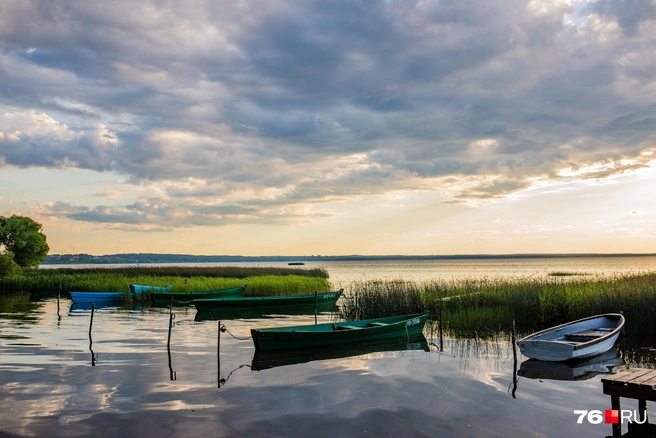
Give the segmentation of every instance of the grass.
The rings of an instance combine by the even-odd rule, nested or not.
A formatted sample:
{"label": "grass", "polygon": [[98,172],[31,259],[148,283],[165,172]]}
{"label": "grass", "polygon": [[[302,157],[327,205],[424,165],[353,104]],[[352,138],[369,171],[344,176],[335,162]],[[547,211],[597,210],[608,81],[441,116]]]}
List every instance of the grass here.
{"label": "grass", "polygon": [[564,277],[571,276],[583,276],[590,275],[587,273],[578,272],[558,271],[554,271],[556,272],[551,272],[546,275],[551,276]]}
{"label": "grass", "polygon": [[31,291],[57,289],[79,291],[125,291],[128,298],[129,284],[138,284],[158,286],[173,285],[172,291],[196,291],[228,288],[249,284],[244,295],[249,296],[284,295],[289,294],[309,293],[316,290],[327,291],[329,287],[326,270],[316,269],[311,270],[276,268],[241,268],[191,267],[168,267],[162,268],[154,267],[136,268],[49,269],[27,270],[24,275],[0,278],[0,289]]}
{"label": "grass", "polygon": [[562,279],[557,276],[544,279],[532,278],[511,278],[481,279],[445,282],[441,281],[414,282],[399,280],[374,280],[353,282],[346,288],[351,299],[343,302],[342,312],[348,319],[357,315],[356,297],[360,304],[361,318],[374,318],[388,315],[420,312],[425,309],[430,310],[433,319],[442,307],[444,328],[466,336],[484,336],[502,330],[508,330],[515,319],[519,332],[528,332],[596,314],[623,312],[627,320],[626,329],[629,334],[649,336],[656,336],[656,272],[633,274],[620,274],[608,277],[598,277],[591,279]]}
{"label": "grass", "polygon": [[206,277],[235,278],[246,278],[265,275],[314,277],[328,279],[328,272],[322,268],[304,268],[262,267],[216,266],[201,267],[197,266],[130,266],[128,267],[115,267],[107,268],[103,267],[81,268],[65,268],[33,270],[24,271],[28,275],[32,272],[38,272],[38,275],[47,276],[49,271],[55,271],[62,274],[82,274],[86,275],[93,274],[103,274],[107,273],[130,276],[169,277],[177,277],[190,278],[199,276]]}

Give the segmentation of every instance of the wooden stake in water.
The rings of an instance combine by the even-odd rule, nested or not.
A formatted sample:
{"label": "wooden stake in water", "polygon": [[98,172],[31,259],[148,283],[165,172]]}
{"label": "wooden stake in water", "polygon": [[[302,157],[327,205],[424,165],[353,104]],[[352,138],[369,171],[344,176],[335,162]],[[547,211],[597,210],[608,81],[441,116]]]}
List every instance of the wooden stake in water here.
{"label": "wooden stake in water", "polygon": [[91,340],[91,336],[93,321],[95,306],[95,305],[96,304],[92,303],[91,308],[90,322],[89,331],[89,336]]}
{"label": "wooden stake in water", "polygon": [[217,332],[217,376],[218,388],[221,388],[220,365],[220,343],[221,325],[221,321],[218,321]]}
{"label": "wooden stake in water", "polygon": [[318,292],[319,291],[315,290],[315,315],[314,313],[315,321],[315,326],[317,323],[318,303]]}
{"label": "wooden stake in water", "polygon": [[513,363],[514,361],[513,370],[513,387],[512,394],[513,398],[516,398],[515,394],[516,392],[518,380],[517,382],[517,355],[516,348],[517,350],[516,341],[516,329],[515,320],[512,321],[512,326],[511,339],[513,351]]}
{"label": "wooden stake in water", "polygon": [[221,324],[221,321],[218,321],[217,332],[217,372],[218,388],[225,384],[226,380],[221,378],[220,367],[220,338],[221,332],[228,330],[225,326]]}
{"label": "wooden stake in water", "polygon": [[92,347],[92,334],[91,336],[92,331],[93,319],[95,307],[95,303],[92,303],[91,308],[90,324],[89,329],[89,349],[91,353],[91,365],[94,366],[97,358],[97,354],[93,352]]}
{"label": "wooden stake in water", "polygon": [[175,320],[175,315],[172,311],[172,308],[170,308],[170,312],[169,327],[168,333],[167,348],[170,348],[170,342],[172,329],[172,325],[174,318]]}
{"label": "wooden stake in water", "polygon": [[443,351],[443,330],[442,313],[443,310],[440,306],[439,311],[439,326],[440,346],[440,351]]}

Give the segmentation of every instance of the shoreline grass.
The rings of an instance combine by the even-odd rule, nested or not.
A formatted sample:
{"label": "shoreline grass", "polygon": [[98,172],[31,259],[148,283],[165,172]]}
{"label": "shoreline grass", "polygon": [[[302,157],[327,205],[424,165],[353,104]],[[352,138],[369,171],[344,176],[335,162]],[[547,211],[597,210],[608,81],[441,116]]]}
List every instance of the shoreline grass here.
{"label": "shoreline grass", "polygon": [[462,334],[482,336],[500,330],[508,330],[514,319],[520,331],[528,332],[597,314],[623,312],[627,320],[626,329],[628,334],[651,336],[656,335],[656,272],[633,274],[618,274],[606,277],[563,279],[559,277],[535,278],[520,278],[470,279],[458,281],[427,281],[417,282],[402,280],[371,280],[351,282],[345,289],[352,299],[343,301],[342,312],[347,319],[357,316],[356,296],[360,303],[361,319],[373,318],[394,314],[416,313],[426,309],[431,312],[431,318],[437,318],[440,307],[443,312],[443,328]]}
{"label": "shoreline grass", "polygon": [[288,294],[309,293],[316,290],[327,291],[330,286],[325,270],[319,269],[310,270],[277,268],[233,268],[222,269],[218,267],[167,267],[163,268],[155,267],[130,268],[52,269],[27,270],[24,275],[6,277],[0,280],[0,290],[9,291],[21,290],[27,291],[51,290],[101,292],[125,291],[128,297],[129,284],[139,284],[157,286],[173,285],[172,292],[200,291],[236,287],[248,283],[245,296],[283,295]]}

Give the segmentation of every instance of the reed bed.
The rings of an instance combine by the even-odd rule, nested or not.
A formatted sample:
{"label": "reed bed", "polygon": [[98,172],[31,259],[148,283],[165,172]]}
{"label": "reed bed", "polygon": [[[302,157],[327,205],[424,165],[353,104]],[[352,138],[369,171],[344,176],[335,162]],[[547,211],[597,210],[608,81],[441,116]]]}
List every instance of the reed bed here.
{"label": "reed bed", "polygon": [[328,272],[323,268],[296,268],[274,267],[251,267],[229,266],[137,266],[115,267],[98,267],[85,268],[70,268],[42,269],[37,271],[44,273],[51,271],[67,274],[82,274],[86,275],[98,273],[103,274],[107,273],[124,275],[133,277],[138,276],[161,277],[179,277],[188,278],[197,277],[246,278],[265,275],[314,277],[328,279]]}
{"label": "reed bed", "polygon": [[620,274],[590,279],[571,278],[563,279],[558,276],[550,276],[546,278],[487,278],[458,281],[433,281],[415,282],[403,280],[373,280],[352,282],[346,289],[351,299],[342,301],[342,313],[347,317],[357,316],[359,302],[361,318],[373,318],[393,314],[414,313],[427,309],[435,319],[441,307],[443,314],[443,324],[445,328],[464,335],[486,336],[499,330],[508,330],[514,319],[520,333],[558,324],[600,313],[623,312],[627,320],[626,329],[629,334],[651,336],[656,335],[656,272],[631,274]]}
{"label": "reed bed", "polygon": [[[24,275],[8,277],[0,279],[0,288],[6,290],[36,291],[40,290],[89,291],[125,291],[128,298],[129,284],[138,284],[156,286],[164,286],[173,285],[172,292],[186,292],[228,288],[249,284],[244,296],[283,295],[287,294],[310,293],[316,290],[327,291],[330,286],[326,278],[320,275],[271,274],[269,268],[249,268],[250,277],[221,277],[215,268],[181,268],[179,272],[167,267],[165,271],[161,271],[156,268],[149,268],[145,270],[138,268],[128,268],[110,269],[96,268],[87,270],[73,269],[46,269],[27,271]],[[156,275],[151,275],[150,269],[155,269]],[[301,269],[289,269],[298,273]],[[223,271],[227,275],[230,271]],[[162,275],[165,272],[169,275]]]}

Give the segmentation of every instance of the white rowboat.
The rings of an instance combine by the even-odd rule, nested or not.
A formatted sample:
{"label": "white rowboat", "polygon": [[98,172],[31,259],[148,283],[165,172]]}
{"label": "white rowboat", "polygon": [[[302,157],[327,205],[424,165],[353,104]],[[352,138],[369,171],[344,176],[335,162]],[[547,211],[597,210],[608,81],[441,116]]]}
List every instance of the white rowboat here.
{"label": "white rowboat", "polygon": [[604,314],[581,319],[537,332],[516,342],[523,355],[532,358],[545,361],[562,361],[592,357],[604,353],[612,348],[620,334],[625,322],[624,316],[620,314]]}

